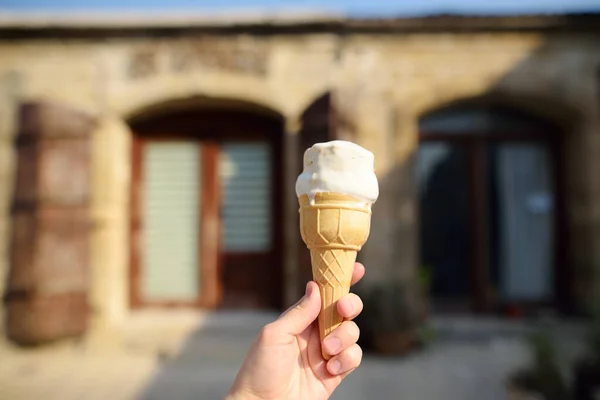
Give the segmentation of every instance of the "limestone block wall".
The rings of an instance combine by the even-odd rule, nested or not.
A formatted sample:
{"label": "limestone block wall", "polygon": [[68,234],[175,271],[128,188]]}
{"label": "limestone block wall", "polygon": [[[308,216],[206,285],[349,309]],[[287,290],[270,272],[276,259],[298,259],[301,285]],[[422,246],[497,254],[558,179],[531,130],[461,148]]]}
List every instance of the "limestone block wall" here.
{"label": "limestone block wall", "polygon": [[101,326],[121,323],[128,314],[129,276],[128,268],[129,262],[129,204],[130,182],[130,148],[131,134],[129,129],[122,119],[107,114],[101,121],[93,137],[93,160],[92,213],[94,221],[94,227],[92,239],[91,264],[92,289],[90,294],[94,315],[94,323]]}
{"label": "limestone block wall", "polygon": [[[9,266],[8,260],[9,256],[9,242],[11,225],[9,216],[9,212],[14,188],[14,175],[16,160],[14,141],[14,137],[16,133],[16,127],[17,111],[16,107],[19,96],[19,74],[15,71],[4,71],[0,76],[0,293],[5,293],[6,277]],[[4,315],[4,308],[0,305],[0,329],[2,329],[5,320]]]}
{"label": "limestone block wall", "polygon": [[[339,137],[351,139],[375,152],[382,194],[374,208],[371,237],[360,257],[368,268],[367,283],[393,276],[399,279],[413,279],[418,266],[418,203],[413,165],[418,143],[418,120],[424,114],[454,101],[483,96],[537,112],[562,126],[567,136],[565,148],[571,257],[569,266],[577,277],[573,284],[582,302],[600,285],[600,143],[600,106],[597,74],[600,57],[596,36],[589,34],[554,34],[550,36],[532,33],[476,34],[306,34],[298,35],[257,35],[157,38],[116,38],[104,41],[86,39],[0,42],[0,245],[0,274],[6,271],[9,190],[13,172],[11,138],[15,131],[10,118],[20,99],[39,98],[63,102],[95,114],[102,122],[94,137],[94,190],[93,289],[91,297],[99,323],[123,321],[128,311],[129,151],[130,131],[126,121],[134,115],[186,105],[240,107],[280,114],[286,121],[285,151],[291,161],[296,153],[300,114],[323,93],[331,92],[338,121],[336,132]],[[288,299],[291,303],[300,287],[294,280],[298,239],[296,226],[297,204],[293,188],[298,161],[286,163],[286,269]]]}
{"label": "limestone block wall", "polygon": [[[418,144],[418,119],[426,113],[456,101],[477,98],[500,101],[507,105],[534,112],[558,125],[565,134],[564,156],[565,160],[568,241],[557,245],[568,246],[568,268],[574,277],[572,290],[578,306],[589,304],[591,295],[599,289],[600,267],[597,254],[599,249],[597,205],[598,178],[597,173],[599,121],[598,67],[600,54],[596,45],[597,35],[479,34],[448,35],[410,35],[400,38],[378,38],[377,42],[368,36],[357,36],[350,39],[347,46],[349,69],[365,68],[364,72],[355,74],[349,84],[369,92],[378,91],[381,100],[364,95],[358,113],[358,141],[367,144],[375,151],[378,162],[377,171],[384,184],[381,197],[374,209],[374,231],[365,251],[364,260],[384,267],[385,274],[411,275],[418,263],[418,226],[415,184],[412,163]],[[386,107],[391,104],[394,112],[384,116]],[[385,123],[395,132],[391,135],[386,134]],[[377,128],[369,133],[368,126]]]}

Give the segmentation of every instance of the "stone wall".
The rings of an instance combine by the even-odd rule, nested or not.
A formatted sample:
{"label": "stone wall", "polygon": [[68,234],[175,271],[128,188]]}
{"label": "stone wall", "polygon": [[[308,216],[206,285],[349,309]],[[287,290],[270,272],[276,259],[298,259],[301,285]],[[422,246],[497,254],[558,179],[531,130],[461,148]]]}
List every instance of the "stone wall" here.
{"label": "stone wall", "polygon": [[[7,70],[0,74],[0,293],[4,294],[6,283],[6,274],[8,270],[9,258],[9,243],[11,223],[9,213],[14,187],[15,151],[14,144],[14,136],[16,132],[17,107],[19,90],[19,74],[14,71]],[[0,330],[4,323],[4,308],[0,305]]]}
{"label": "stone wall", "polygon": [[[568,136],[566,148],[569,228],[572,249],[569,267],[577,272],[576,287],[581,301],[590,296],[600,276],[600,164],[600,125],[597,69],[600,61],[596,35],[514,33],[440,34],[347,34],[257,35],[163,38],[117,38],[109,40],[28,40],[0,42],[0,239],[0,272],[7,270],[6,237],[12,168],[10,137],[15,133],[10,118],[19,99],[40,98],[63,102],[93,113],[103,122],[95,137],[94,213],[96,224],[94,239],[94,288],[91,298],[100,320],[118,324],[127,313],[129,150],[128,119],[136,114],[169,107],[174,99],[201,106],[234,99],[236,107],[248,107],[279,113],[286,121],[286,154],[296,154],[295,134],[299,131],[299,118],[304,109],[323,93],[331,92],[337,109],[344,117],[339,133],[375,151],[377,173],[381,181],[381,196],[374,208],[372,236],[361,256],[369,270],[366,280],[372,282],[392,275],[399,279],[413,279],[418,263],[418,231],[416,190],[412,163],[418,143],[418,119],[427,112],[459,99],[487,96],[537,112],[561,125]],[[289,302],[294,298],[295,257],[297,238],[295,229],[286,230],[286,271]],[[287,165],[286,218],[298,218],[293,185],[295,167]]]}

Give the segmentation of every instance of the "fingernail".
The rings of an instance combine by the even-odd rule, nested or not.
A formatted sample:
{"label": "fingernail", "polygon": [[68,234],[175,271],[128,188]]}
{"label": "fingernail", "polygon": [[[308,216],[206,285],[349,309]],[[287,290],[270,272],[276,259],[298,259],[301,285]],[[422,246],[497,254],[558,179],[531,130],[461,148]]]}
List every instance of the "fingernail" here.
{"label": "fingernail", "polygon": [[337,354],[337,353],[341,347],[341,342],[339,338],[335,337],[329,337],[325,339],[323,344],[327,353],[332,355]]}
{"label": "fingernail", "polygon": [[340,372],[341,368],[341,364],[338,360],[334,360],[330,362],[329,361],[328,367],[329,371],[332,375],[336,375]]}
{"label": "fingernail", "polygon": [[310,296],[313,290],[313,286],[309,282],[306,287],[306,291],[305,292],[307,297],[311,297]]}

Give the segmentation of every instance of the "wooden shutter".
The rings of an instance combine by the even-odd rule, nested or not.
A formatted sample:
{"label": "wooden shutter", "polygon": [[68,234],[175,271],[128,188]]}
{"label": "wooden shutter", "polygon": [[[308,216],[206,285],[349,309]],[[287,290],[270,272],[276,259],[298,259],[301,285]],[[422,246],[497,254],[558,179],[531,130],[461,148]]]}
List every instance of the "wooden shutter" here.
{"label": "wooden shutter", "polygon": [[96,122],[93,118],[80,111],[58,104],[42,102],[21,104],[16,152],[16,186],[13,194],[10,267],[5,294],[7,337],[17,343],[27,345],[46,343],[67,337],[83,335],[88,327],[89,311],[88,301],[89,279],[90,219],[91,138]]}
{"label": "wooden shutter", "polygon": [[198,264],[199,256],[200,215],[201,163],[198,142],[157,142],[146,142],[143,148],[143,173],[144,179],[142,215],[143,226],[142,239],[142,292],[145,299],[152,301],[195,301],[199,296],[200,285]]}
{"label": "wooden shutter", "polygon": [[222,146],[220,172],[223,191],[222,218],[224,249],[228,253],[262,252],[270,251],[272,247],[272,186],[271,149],[268,143],[227,143]]}

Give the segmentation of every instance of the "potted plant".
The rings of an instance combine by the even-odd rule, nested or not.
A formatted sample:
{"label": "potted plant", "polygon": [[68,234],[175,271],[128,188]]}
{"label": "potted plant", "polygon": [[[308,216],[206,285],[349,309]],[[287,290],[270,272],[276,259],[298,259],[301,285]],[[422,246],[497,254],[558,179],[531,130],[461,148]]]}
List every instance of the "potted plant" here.
{"label": "potted plant", "polygon": [[513,400],[527,400],[531,399],[550,400],[564,400],[569,398],[569,391],[559,367],[557,353],[555,346],[549,336],[544,333],[540,332],[531,335],[528,339],[529,348],[531,353],[532,361],[531,365],[523,369],[518,371],[509,378],[509,398]]}
{"label": "potted plant", "polygon": [[419,273],[419,284],[420,308],[419,315],[420,323],[424,323],[429,316],[430,310],[430,293],[431,287],[433,280],[433,267],[425,265],[420,268]]}
{"label": "potted plant", "polygon": [[405,285],[398,283],[384,283],[375,286],[363,294],[364,309],[357,322],[361,329],[361,338],[360,343],[363,348],[382,354],[404,355],[419,344],[418,315],[410,304],[410,294]]}
{"label": "potted plant", "polygon": [[600,394],[600,302],[597,302],[593,315],[592,321],[587,336],[587,343],[586,354],[577,361],[574,368],[573,385],[573,398],[576,400],[591,400],[598,399]]}

